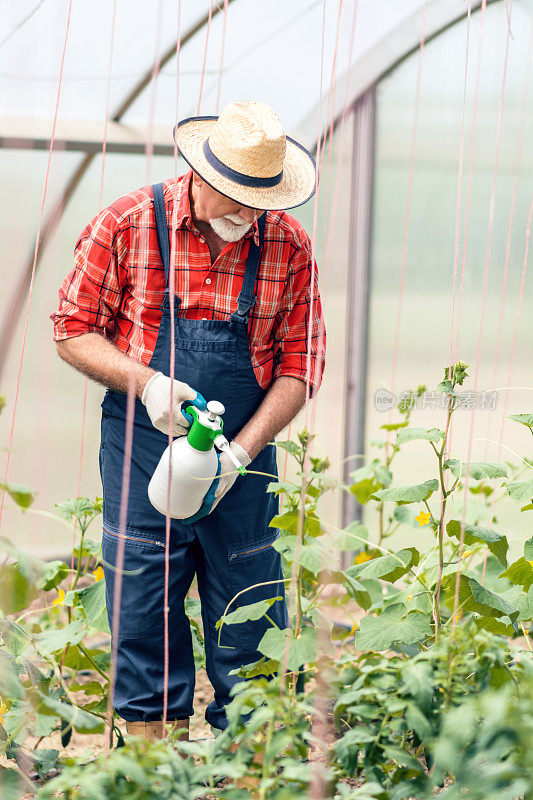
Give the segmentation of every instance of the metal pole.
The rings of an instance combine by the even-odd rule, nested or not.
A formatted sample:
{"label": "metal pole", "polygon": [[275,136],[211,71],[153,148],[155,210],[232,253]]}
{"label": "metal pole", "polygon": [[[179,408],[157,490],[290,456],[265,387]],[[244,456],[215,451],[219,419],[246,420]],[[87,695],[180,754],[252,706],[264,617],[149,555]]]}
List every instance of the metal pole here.
{"label": "metal pole", "polygon": [[[346,379],[344,411],[344,457],[343,478],[345,483],[350,483],[350,473],[363,462],[359,455],[363,453],[365,444],[365,413],[367,380],[369,296],[374,172],[376,91],[373,87],[360,97],[354,107],[354,130],[348,273],[346,356]],[[343,492],[342,521],[343,528],[353,521],[361,518],[362,508],[353,496]]]}

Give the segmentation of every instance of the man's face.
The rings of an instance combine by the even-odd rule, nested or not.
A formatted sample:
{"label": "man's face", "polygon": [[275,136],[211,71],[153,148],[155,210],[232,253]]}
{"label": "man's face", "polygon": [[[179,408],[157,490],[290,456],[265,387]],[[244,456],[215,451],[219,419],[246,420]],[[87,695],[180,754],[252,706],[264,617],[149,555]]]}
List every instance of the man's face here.
{"label": "man's face", "polygon": [[194,214],[197,219],[209,223],[217,235],[226,242],[233,242],[240,240],[251,227],[255,221],[263,212],[259,210],[240,205],[218,192],[194,174],[193,179],[193,196]]}

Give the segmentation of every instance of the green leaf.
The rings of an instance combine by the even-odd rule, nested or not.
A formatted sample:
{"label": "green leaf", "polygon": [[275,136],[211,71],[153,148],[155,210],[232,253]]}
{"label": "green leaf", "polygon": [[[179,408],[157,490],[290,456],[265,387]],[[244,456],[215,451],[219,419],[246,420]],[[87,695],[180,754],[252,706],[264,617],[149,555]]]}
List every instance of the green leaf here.
{"label": "green leaf", "polygon": [[75,729],[82,733],[93,733],[102,732],[104,728],[104,724],[101,719],[85,711],[80,708],[58,700],[41,692],[38,692],[40,702],[37,707],[39,713],[58,715],[62,719],[73,725]]}
{"label": "green leaf", "polygon": [[505,484],[505,488],[512,500],[518,503],[526,501],[533,501],[533,479],[528,480],[523,482],[508,482]]}
{"label": "green leaf", "polygon": [[224,624],[237,624],[249,621],[255,621],[261,619],[275,602],[284,599],[280,596],[259,601],[255,603],[241,606],[235,610],[220,618],[215,624],[215,628],[218,629]]}
{"label": "green leaf", "polygon": [[361,620],[360,629],[356,631],[354,643],[356,650],[371,650],[380,651],[389,649],[395,643],[401,643],[408,645],[423,640],[432,635],[432,630],[428,616],[416,610],[407,612],[405,604],[398,603],[388,607],[378,616],[366,616]]}
{"label": "green leaf", "polygon": [[[465,612],[474,612],[482,616],[493,616],[498,617],[506,615],[513,621],[518,617],[518,610],[503,598],[483,586],[473,577],[461,574],[459,592],[459,601],[462,608]],[[456,574],[450,574],[443,578],[442,585],[445,592],[446,605],[453,609],[454,602],[456,579]]]}
{"label": "green leaf", "polygon": [[297,533],[298,523],[298,511],[289,511],[274,517],[269,524],[270,527],[277,528],[295,534]]}
{"label": "green leaf", "polygon": [[286,451],[292,455],[296,455],[300,453],[302,448],[297,444],[293,441],[289,440],[284,442],[276,441],[275,444],[276,446]]}
{"label": "green leaf", "polygon": [[381,429],[392,432],[406,427],[409,424],[406,420],[401,422],[385,424],[381,425],[380,428]]}
{"label": "green leaf", "polygon": [[0,632],[5,644],[11,653],[17,658],[22,655],[27,648],[31,643],[31,638],[19,624],[8,618],[0,619]]}
{"label": "green leaf", "polygon": [[[63,660],[63,665],[76,671],[83,670],[93,670],[94,666],[87,656],[79,649],[77,645],[70,645],[67,649],[66,654]],[[103,671],[108,672],[110,668],[110,653],[96,648],[84,647],[87,653]]]}
{"label": "green leaf", "polygon": [[249,679],[256,677],[263,676],[269,677],[275,675],[278,669],[278,662],[274,660],[263,657],[254,663],[231,670],[228,674]]}
{"label": "green leaf", "polygon": [[24,609],[34,600],[38,597],[38,592],[36,588],[21,572],[18,564],[14,563],[0,567],[0,609],[5,615],[14,614]]}
{"label": "green leaf", "polygon": [[84,624],[81,619],[77,619],[60,629],[54,630],[55,629],[46,630],[34,636],[33,639],[36,649],[43,655],[48,655],[62,649],[68,644],[76,644],[82,639],[86,632]]}
{"label": "green leaf", "polygon": [[33,585],[38,589],[43,589],[47,591],[55,587],[69,574],[70,570],[68,566],[62,561],[58,561],[47,562],[20,549],[14,545],[6,537],[0,537],[0,549],[6,552],[16,560],[16,567],[28,582]]}
{"label": "green leaf", "polygon": [[448,380],[445,380],[441,382],[436,386],[436,391],[438,391],[447,394],[451,394],[453,391],[453,386],[452,382]]}
{"label": "green leaf", "polygon": [[531,429],[533,429],[533,414],[520,414],[516,415],[511,415],[507,418],[522,424]]}
{"label": "green leaf", "polygon": [[105,580],[99,580],[91,584],[85,588],[78,591],[78,596],[81,602],[88,622],[91,626],[99,619],[106,610],[105,585]]}
{"label": "green leaf", "polygon": [[[499,560],[503,567],[507,567],[507,553],[509,545],[506,537],[490,529],[466,523],[464,529],[464,541],[468,546],[477,543],[486,544],[495,557]],[[449,536],[452,536],[460,540],[461,530],[461,522],[456,520],[452,520],[447,523],[446,529]]]}
{"label": "green leaf", "polygon": [[28,784],[22,781],[21,777],[16,770],[0,765],[0,797],[4,800],[18,800],[28,793]]}
{"label": "green leaf", "polygon": [[338,583],[345,586],[348,593],[355,599],[359,606],[366,610],[372,606],[370,595],[365,585],[349,574],[340,570],[336,571],[330,571],[324,570],[319,575],[320,583],[325,585]]}
{"label": "green leaf", "polygon": [[500,578],[504,577],[511,581],[515,585],[523,586],[525,592],[528,592],[533,582],[533,568],[532,561],[522,557],[512,564],[499,576]]}
{"label": "green leaf", "polygon": [[65,519],[70,520],[75,519],[85,524],[89,518],[96,516],[102,512],[102,499],[96,497],[94,501],[87,497],[74,497],[55,505],[56,512]]}
{"label": "green leaf", "polygon": [[421,741],[426,741],[431,738],[432,732],[432,728],[430,723],[417,705],[413,703],[408,703],[405,712],[405,717],[408,729],[415,731]]}
{"label": "green leaf", "polygon": [[84,557],[94,557],[99,556],[101,548],[101,544],[92,540],[88,538],[84,538],[81,546],[76,546],[74,549],[74,553],[75,557],[79,558]]}
{"label": "green leaf", "polygon": [[[471,462],[468,466],[468,473],[469,477],[475,480],[480,480],[498,478],[507,476],[507,469],[505,465],[497,463],[481,462]],[[467,464],[457,459],[447,459],[443,465],[443,469],[450,469],[455,478],[460,478],[466,476],[466,470]]]}
{"label": "green leaf", "polygon": [[394,501],[400,504],[406,503],[421,502],[427,500],[433,492],[438,490],[439,485],[437,479],[431,479],[423,483],[401,487],[395,487],[381,490],[374,493],[373,499],[385,501]]}
{"label": "green leaf", "polygon": [[291,494],[299,491],[297,485],[287,481],[273,481],[268,484],[266,492],[277,494]]}
{"label": "green leaf", "polygon": [[402,679],[406,689],[409,693],[416,701],[417,705],[425,712],[430,712],[433,700],[433,680],[432,667],[426,662],[409,659],[400,667]]}
{"label": "green leaf", "polygon": [[385,580],[389,582],[394,582],[407,573],[412,566],[418,564],[419,560],[419,553],[416,548],[412,547],[403,549],[394,554],[385,555],[360,564],[351,566],[344,572],[352,578],[362,579],[365,578]]}
{"label": "green leaf", "polygon": [[524,543],[524,556],[526,560],[532,561],[533,559],[533,537],[532,537]]}
{"label": "green leaf", "polygon": [[25,510],[30,507],[36,498],[37,494],[27,486],[20,484],[7,484],[0,481],[0,490],[6,490],[9,495],[19,507]]}
{"label": "green leaf", "polygon": [[303,665],[315,662],[317,633],[315,628],[304,627],[297,638],[294,637],[291,629],[285,629],[271,628],[267,630],[258,645],[258,650],[267,657],[274,660],[281,664],[285,663],[285,652],[288,648],[287,670],[292,671],[298,670]]}
{"label": "green leaf", "polygon": [[430,429],[420,428],[408,428],[404,430],[400,430],[397,436],[397,444],[401,445],[407,442],[415,440],[426,440],[432,442],[437,442],[443,440],[445,435],[441,429],[435,428]]}
{"label": "green leaf", "polygon": [[0,697],[20,700],[24,699],[25,694],[24,689],[18,677],[14,661],[11,655],[4,652],[0,651]]}
{"label": "green leaf", "polygon": [[492,616],[481,616],[474,619],[478,629],[483,629],[495,634],[505,636],[514,636],[514,631],[513,626],[504,622],[503,621]]}
{"label": "green leaf", "polygon": [[365,505],[372,496],[383,485],[372,477],[363,479],[353,484],[349,488],[350,492],[355,495],[358,502]]}

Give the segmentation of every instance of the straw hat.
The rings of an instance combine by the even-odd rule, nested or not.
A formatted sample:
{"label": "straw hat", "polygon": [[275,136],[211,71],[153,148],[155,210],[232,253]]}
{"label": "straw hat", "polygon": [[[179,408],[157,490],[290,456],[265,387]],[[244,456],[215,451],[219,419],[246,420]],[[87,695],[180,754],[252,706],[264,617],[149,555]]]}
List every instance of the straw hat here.
{"label": "straw hat", "polygon": [[243,101],[231,103],[224,108],[219,117],[211,116],[192,117],[183,120],[173,129],[177,146],[184,158],[198,175],[220,193],[241,204],[255,209],[278,210],[296,207],[306,202],[315,193],[315,162],[310,153],[301,145],[286,135],[276,114],[266,105],[260,102]]}

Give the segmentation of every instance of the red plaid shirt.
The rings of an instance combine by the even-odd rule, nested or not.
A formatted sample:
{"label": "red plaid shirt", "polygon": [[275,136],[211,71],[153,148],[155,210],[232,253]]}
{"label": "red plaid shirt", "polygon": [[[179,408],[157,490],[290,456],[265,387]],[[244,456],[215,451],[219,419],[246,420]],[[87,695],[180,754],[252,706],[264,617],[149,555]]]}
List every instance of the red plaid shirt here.
{"label": "red plaid shirt", "polygon": [[[75,265],[59,289],[59,312],[52,314],[55,341],[91,332],[101,333],[132,359],[148,365],[155,347],[161,316],[161,304],[165,288],[165,275],[158,248],[151,188],[145,187],[119,199],[93,219],[83,231],[75,248]],[[311,323],[310,383],[317,389],[320,383],[324,366],[325,337],[316,266],[314,273],[314,298],[311,306],[312,255],[309,238],[302,226],[286,212],[269,212],[266,220],[264,246],[256,285],[257,300],[249,316],[248,331],[252,364],[259,384],[265,389],[277,376],[286,375],[306,381],[308,328]],[[181,177],[165,181],[164,188],[168,222],[171,230],[172,263],[175,267],[175,292],[181,299],[178,315],[192,319],[227,319],[235,309],[242,284],[251,235],[258,242],[257,221],[239,242],[227,244],[212,266],[208,246],[196,227],[191,215],[189,193],[192,171]]]}

